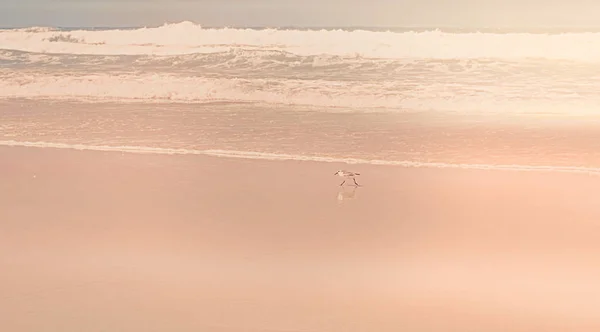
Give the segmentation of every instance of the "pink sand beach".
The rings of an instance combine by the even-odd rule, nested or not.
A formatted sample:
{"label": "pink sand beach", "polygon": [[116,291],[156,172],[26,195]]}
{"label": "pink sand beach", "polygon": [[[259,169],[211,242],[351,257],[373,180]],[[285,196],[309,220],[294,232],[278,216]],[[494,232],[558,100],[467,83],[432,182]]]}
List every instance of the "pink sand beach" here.
{"label": "pink sand beach", "polygon": [[5,331],[375,331],[589,331],[600,327],[596,308],[600,305],[598,225],[600,209],[595,198],[600,179],[589,175],[499,171],[427,169],[359,165],[361,188],[341,187],[332,173],[343,165],[329,163],[232,159],[202,156],[124,154],[115,152],[6,147],[0,148],[0,267],[0,324]]}

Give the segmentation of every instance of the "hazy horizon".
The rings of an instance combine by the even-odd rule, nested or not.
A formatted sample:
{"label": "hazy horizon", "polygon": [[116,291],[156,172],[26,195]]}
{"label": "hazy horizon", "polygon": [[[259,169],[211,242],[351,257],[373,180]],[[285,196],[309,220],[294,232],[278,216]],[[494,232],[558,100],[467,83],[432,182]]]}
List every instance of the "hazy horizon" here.
{"label": "hazy horizon", "polygon": [[433,30],[438,29],[444,31],[448,30],[451,31],[492,31],[496,30],[501,31],[531,32],[538,31],[542,33],[550,32],[554,31],[558,33],[573,31],[582,32],[600,32],[600,23],[595,25],[581,25],[577,26],[561,25],[517,26],[506,26],[498,25],[478,26],[438,25],[426,24],[420,25],[416,24],[410,25],[354,25],[350,24],[342,25],[302,25],[298,24],[282,25],[236,25],[232,24],[216,25],[209,25],[198,22],[186,20],[180,20],[178,21],[168,21],[161,23],[154,24],[130,25],[58,25],[44,24],[38,25],[34,24],[30,25],[0,25],[0,29],[19,29],[33,27],[44,27],[60,29],[96,29],[100,30],[105,29],[126,29],[157,28],[169,25],[174,25],[188,22],[206,29],[217,28],[256,29],[324,29],[328,30],[337,29],[365,29],[377,31],[410,29],[423,30]]}
{"label": "hazy horizon", "polygon": [[0,3],[0,25],[5,28],[35,26],[78,27],[126,27],[157,26],[184,21],[189,21],[206,26],[259,27],[353,27],[357,26],[380,27],[468,27],[477,28],[492,27],[505,28],[566,27],[571,28],[599,26],[595,13],[600,12],[600,3],[586,0],[566,1],[540,1],[536,0],[510,1],[460,0],[451,2],[440,0],[407,0],[399,2],[387,0],[364,1],[354,0],[343,2],[331,0],[310,0],[302,2],[286,0],[276,1],[269,0],[227,1],[205,0],[194,1],[190,0],[173,1],[159,0],[145,1],[133,0],[117,2],[113,0],[27,0],[19,2]]}

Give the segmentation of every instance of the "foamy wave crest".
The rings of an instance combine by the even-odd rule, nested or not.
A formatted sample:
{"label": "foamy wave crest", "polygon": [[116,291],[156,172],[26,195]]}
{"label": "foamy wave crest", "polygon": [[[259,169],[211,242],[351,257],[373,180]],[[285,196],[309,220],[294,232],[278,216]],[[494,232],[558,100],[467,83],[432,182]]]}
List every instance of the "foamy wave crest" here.
{"label": "foamy wave crest", "polygon": [[164,102],[171,101],[188,103],[233,102],[249,102],[267,104],[360,109],[365,112],[374,109],[383,109],[409,111],[428,111],[495,112],[572,114],[597,114],[600,96],[590,91],[595,85],[590,84],[586,90],[582,84],[578,92],[544,89],[541,84],[528,86],[524,84],[487,87],[482,83],[475,82],[475,89],[466,84],[462,86],[450,83],[441,77],[422,78],[419,85],[410,80],[404,81],[384,80],[378,81],[334,81],[321,79],[219,78],[184,76],[166,73],[128,74],[107,74],[65,75],[17,72],[5,73],[0,83],[0,98],[20,98],[74,100],[89,102],[106,101],[137,102]]}
{"label": "foamy wave crest", "polygon": [[15,31],[30,33],[40,33],[47,32],[58,31],[58,29],[49,27],[29,27],[25,28],[15,29]]}
{"label": "foamy wave crest", "polygon": [[411,58],[444,59],[494,58],[509,59],[538,58],[576,60],[600,62],[600,33],[531,34],[525,33],[451,33],[439,31],[407,32],[378,32],[359,30],[350,31],[340,30],[320,30],[236,29],[230,28],[206,29],[189,21],[176,24],[167,24],[160,27],[128,30],[61,31],[39,28],[0,31],[0,46],[4,49],[43,53],[115,55],[172,55],[221,52],[233,49],[255,49],[284,51],[299,55],[315,55],[324,54],[346,56],[359,56],[371,58]]}
{"label": "foamy wave crest", "polygon": [[399,98],[386,98],[381,91],[374,94],[382,85],[373,83],[346,83],[319,81],[295,80],[241,79],[217,79],[154,74],[134,75],[112,75],[56,76],[20,75],[14,74],[13,78],[0,81],[0,98],[43,98],[94,101],[116,100],[121,101],[171,101],[201,103],[206,102],[255,102],[259,103],[343,107],[392,107],[398,105]]}
{"label": "foamy wave crest", "polygon": [[[358,57],[347,57],[327,55],[301,56],[282,51],[235,49],[207,54],[194,54],[167,56],[129,55],[86,55],[46,53],[35,53],[0,49],[0,61],[12,66],[29,68],[33,65],[43,68],[54,69],[77,68],[92,71],[120,70],[124,71],[145,70],[199,73],[216,73],[222,76],[230,74],[233,69],[238,76],[243,70],[245,75],[283,75],[292,74],[298,76],[303,76],[318,73],[322,76],[329,73],[326,70],[335,70],[336,78],[341,78],[362,73],[380,76],[400,75],[402,70],[411,70],[407,66],[418,66],[420,61],[410,61],[379,59],[366,59]],[[455,62],[467,62],[470,69],[477,65],[476,60]],[[512,65],[502,62],[503,69]]]}
{"label": "foamy wave crest", "polygon": [[469,169],[478,170],[501,171],[536,172],[552,172],[594,175],[600,175],[600,168],[592,167],[562,166],[505,165],[485,164],[459,164],[436,162],[426,162],[360,159],[352,158],[341,158],[322,156],[313,156],[246,151],[222,150],[203,150],[133,146],[118,146],[73,144],[42,142],[28,142],[7,140],[9,141],[0,141],[0,146],[46,148],[114,152],[142,154],[187,155],[199,155],[219,157],[279,161],[299,161],[371,165],[396,166],[411,168]]}

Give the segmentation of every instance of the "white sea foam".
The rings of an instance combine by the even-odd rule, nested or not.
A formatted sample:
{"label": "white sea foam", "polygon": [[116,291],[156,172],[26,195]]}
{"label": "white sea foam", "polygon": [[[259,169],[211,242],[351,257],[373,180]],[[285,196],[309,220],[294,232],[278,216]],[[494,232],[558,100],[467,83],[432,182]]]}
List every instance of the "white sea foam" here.
{"label": "white sea foam", "polygon": [[[600,95],[595,94],[593,82],[578,86],[577,91],[557,90],[540,82],[536,85],[526,85],[527,81],[517,84],[497,86],[488,86],[481,76],[474,81],[466,75],[450,77],[421,77],[420,84],[415,84],[413,80],[359,81],[348,80],[342,81],[315,79],[311,80],[276,78],[272,79],[264,78],[247,79],[239,78],[217,78],[184,76],[166,73],[114,74],[68,74],[8,72],[3,75],[0,69],[0,98],[38,98],[89,101],[116,101],[142,102],[171,101],[188,103],[225,102],[253,102],[258,103],[360,109],[364,111],[383,108],[404,111],[437,111],[532,113],[561,114],[597,114],[600,103]],[[456,84],[462,79],[462,85]]]}
{"label": "white sea foam", "polygon": [[564,166],[540,165],[513,165],[491,164],[474,164],[431,162],[401,161],[387,160],[374,160],[351,158],[341,158],[322,156],[313,156],[245,151],[223,150],[203,150],[133,146],[119,146],[74,144],[43,142],[32,142],[8,140],[0,141],[0,146],[47,148],[129,153],[142,154],[185,155],[199,155],[230,158],[252,159],[278,161],[294,161],[340,163],[359,165],[397,166],[411,168],[469,169],[478,170],[501,171],[536,172],[550,172],[584,174],[596,176],[600,175],[600,168],[596,167]]}
{"label": "white sea foam", "polygon": [[70,31],[40,28],[0,30],[0,98],[33,98],[87,101],[154,102],[172,101],[192,103],[224,102],[251,102],[273,105],[306,105],[328,110],[346,108],[357,110],[446,111],[532,114],[547,113],[573,115],[600,113],[600,96],[597,92],[600,81],[600,33],[529,34],[525,33],[453,33],[438,31],[410,32],[379,32],[355,30],[207,29],[189,22],[158,27],[124,30],[88,30]]}
{"label": "white sea foam", "polygon": [[274,50],[286,51],[298,55],[315,55],[322,54],[376,58],[468,59],[476,58],[496,58],[507,59],[536,58],[577,60],[600,62],[600,33],[531,34],[523,33],[494,34],[490,33],[452,33],[437,31],[413,32],[386,32],[330,30],[311,31],[267,29],[263,30],[223,28],[219,29],[206,29],[190,22],[167,24],[160,27],[128,30],[63,31],[41,28],[0,31],[0,48],[40,53],[90,54],[171,55],[221,52],[232,48]]}

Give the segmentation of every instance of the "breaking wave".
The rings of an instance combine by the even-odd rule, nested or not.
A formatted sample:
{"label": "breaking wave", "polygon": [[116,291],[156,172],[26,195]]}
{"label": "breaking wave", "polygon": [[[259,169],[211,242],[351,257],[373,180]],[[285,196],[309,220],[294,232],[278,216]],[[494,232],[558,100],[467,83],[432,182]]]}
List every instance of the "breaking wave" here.
{"label": "breaking wave", "polygon": [[0,30],[0,98],[70,99],[88,102],[101,101],[147,102],[166,101],[201,103],[220,101],[362,109],[366,111],[383,108],[406,111],[439,111],[577,114],[599,114],[600,96],[597,92],[600,78],[600,32],[541,33],[451,32],[437,30],[419,31],[315,30],[270,29],[204,28],[189,21],[152,28],[109,30],[73,30],[38,28]]}
{"label": "breaking wave", "polygon": [[341,30],[242,29],[238,28],[205,28],[189,21],[152,28],[117,30],[85,30],[65,31],[48,28],[32,28],[0,31],[0,44],[2,49],[42,53],[85,54],[106,55],[173,55],[222,52],[232,49],[252,49],[285,51],[297,55],[318,55],[322,54],[394,59],[405,58],[448,59],[464,59],[485,58],[508,59],[537,58],[600,62],[600,32],[573,32],[561,34],[517,33],[453,33],[436,30],[396,32],[391,31]]}
{"label": "breaking wave", "polygon": [[[426,111],[431,110],[473,112],[480,111],[491,112],[595,114],[600,98],[592,92],[594,85],[590,84],[587,88],[580,87],[579,93],[541,88],[540,84],[532,86],[505,86],[485,88],[482,83],[475,91],[450,90],[448,81],[441,78],[422,78],[420,86],[409,80],[343,81],[320,79],[248,78],[191,77],[164,73],[117,74],[49,75],[17,73],[4,75],[4,80],[0,81],[0,98],[28,98],[91,101],[153,102],[170,101],[189,103],[240,102],[327,107],[360,108],[364,110],[383,108],[407,111]],[[582,98],[585,93],[590,96]]]}

